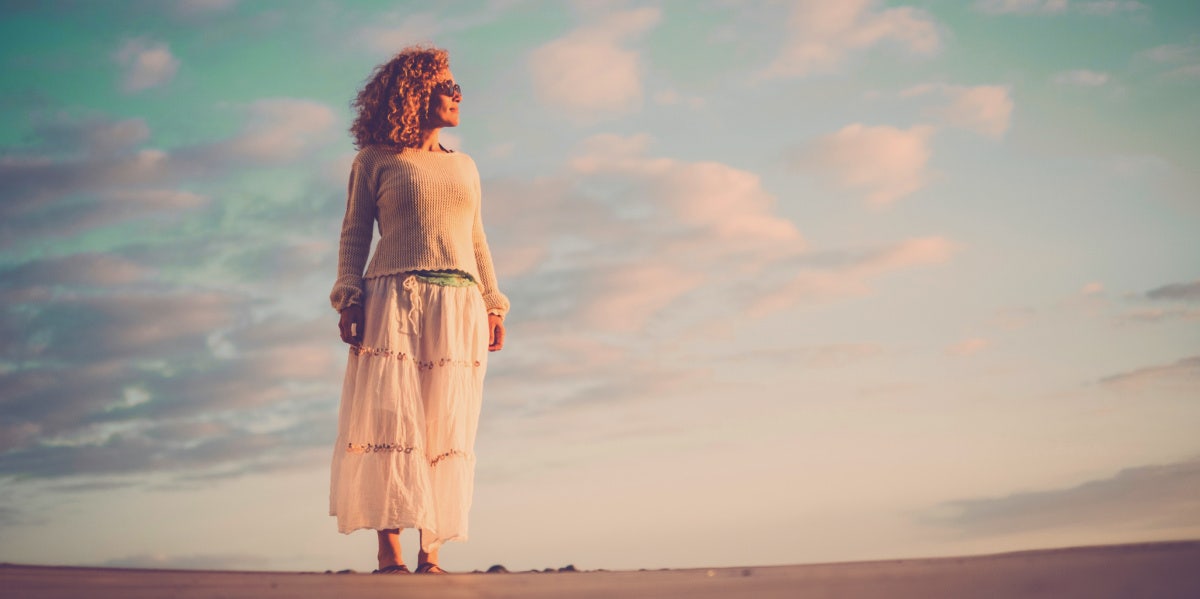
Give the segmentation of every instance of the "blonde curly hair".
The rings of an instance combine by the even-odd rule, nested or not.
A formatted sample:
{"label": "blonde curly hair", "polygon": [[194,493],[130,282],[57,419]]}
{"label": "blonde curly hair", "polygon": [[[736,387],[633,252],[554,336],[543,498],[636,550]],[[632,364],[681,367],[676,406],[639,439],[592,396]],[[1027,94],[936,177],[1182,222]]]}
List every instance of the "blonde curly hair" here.
{"label": "blonde curly hair", "polygon": [[351,105],[358,113],[350,129],[358,149],[373,145],[400,147],[416,147],[419,143],[420,128],[427,122],[430,98],[438,77],[449,67],[448,53],[443,49],[430,46],[412,46],[404,49],[387,62],[377,66]]}

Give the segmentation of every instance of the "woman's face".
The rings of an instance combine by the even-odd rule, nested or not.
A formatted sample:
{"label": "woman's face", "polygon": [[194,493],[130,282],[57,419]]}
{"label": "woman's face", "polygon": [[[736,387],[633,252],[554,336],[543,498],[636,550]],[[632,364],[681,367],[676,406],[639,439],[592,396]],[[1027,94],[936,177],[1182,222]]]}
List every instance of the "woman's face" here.
{"label": "woman's face", "polygon": [[454,127],[459,124],[459,104],[462,98],[461,91],[455,83],[452,72],[448,69],[435,79],[434,89],[431,95],[429,105],[429,124],[430,128]]}

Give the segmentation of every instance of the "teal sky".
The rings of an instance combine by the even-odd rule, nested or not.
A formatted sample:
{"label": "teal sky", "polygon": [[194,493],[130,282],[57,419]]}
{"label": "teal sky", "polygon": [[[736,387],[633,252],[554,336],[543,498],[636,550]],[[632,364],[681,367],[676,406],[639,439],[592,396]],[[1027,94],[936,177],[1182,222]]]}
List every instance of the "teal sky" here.
{"label": "teal sky", "polygon": [[370,569],[373,535],[339,535],[327,514],[328,466],[345,354],[329,304],[351,147],[349,102],[372,68],[409,43],[445,46],[464,94],[463,123],[443,140],[474,157],[483,178],[485,220],[502,288],[513,301],[506,350],[491,357],[479,443],[471,542],[446,547],[446,568],[644,568],[820,562],[1200,537],[1200,442],[1200,118],[1200,5],[1189,1],[1071,0],[700,2],[276,2],[181,0],[174,2],[0,2],[0,66],[0,558],[0,562],[254,569]]}

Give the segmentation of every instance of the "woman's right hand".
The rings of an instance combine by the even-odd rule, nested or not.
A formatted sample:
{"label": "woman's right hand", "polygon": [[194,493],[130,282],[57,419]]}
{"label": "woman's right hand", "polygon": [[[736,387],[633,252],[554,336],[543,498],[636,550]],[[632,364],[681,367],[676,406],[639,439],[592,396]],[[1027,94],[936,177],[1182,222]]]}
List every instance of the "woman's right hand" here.
{"label": "woman's right hand", "polygon": [[347,307],[340,312],[339,329],[342,341],[351,345],[357,345],[361,344],[363,334],[364,320],[364,312],[361,305],[352,305]]}

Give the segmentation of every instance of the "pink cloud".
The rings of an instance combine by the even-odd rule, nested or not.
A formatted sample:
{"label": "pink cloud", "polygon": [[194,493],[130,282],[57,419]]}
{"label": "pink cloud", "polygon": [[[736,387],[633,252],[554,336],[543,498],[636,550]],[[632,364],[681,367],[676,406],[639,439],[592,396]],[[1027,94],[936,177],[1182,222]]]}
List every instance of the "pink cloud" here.
{"label": "pink cloud", "polygon": [[968,356],[973,355],[987,348],[990,344],[989,340],[982,338],[969,338],[954,344],[947,348],[947,353],[957,356]]}
{"label": "pink cloud", "polygon": [[931,154],[929,141],[934,129],[926,125],[917,125],[905,130],[883,125],[872,127],[856,123],[818,139],[797,156],[796,165],[803,170],[824,177],[838,187],[865,194],[870,203],[878,205],[887,204],[911,194],[925,186],[929,179],[926,166]]}
{"label": "pink cloud", "polygon": [[636,264],[609,271],[592,281],[597,292],[595,298],[588,303],[582,317],[599,329],[621,333],[630,333],[642,331],[655,314],[684,294],[700,286],[706,278],[701,274],[682,271],[669,265],[653,264]]}
{"label": "pink cloud", "polygon": [[290,160],[304,155],[317,145],[327,140],[336,119],[331,109],[323,104],[307,100],[288,98],[268,98],[254,101],[247,109],[249,118],[241,133],[222,144],[222,149],[240,157],[263,162],[273,162]]}
{"label": "pink cloud", "polygon": [[803,268],[782,285],[758,296],[751,304],[749,311],[753,316],[762,316],[785,309],[800,303],[823,302],[869,293],[871,281],[885,274],[920,266],[938,264],[948,261],[953,254],[956,244],[944,237],[933,236],[909,239],[862,255],[844,264],[823,268]]}
{"label": "pink cloud", "polygon": [[909,7],[901,7],[879,10],[876,0],[843,0],[836,2],[817,0],[802,0],[797,2],[788,23],[788,39],[781,53],[766,69],[763,74],[770,77],[802,76],[831,72],[840,67],[849,56],[886,42],[891,42],[913,54],[928,55],[936,52],[940,45],[940,38],[936,24],[925,12]]}
{"label": "pink cloud", "polygon": [[936,104],[927,110],[927,114],[948,125],[975,132],[988,137],[999,138],[1009,129],[1014,105],[1010,95],[1009,86],[995,85],[965,86],[942,84],[922,84],[902,91],[900,96],[907,97],[931,96],[937,99]]}
{"label": "pink cloud", "polygon": [[975,5],[978,10],[987,14],[1055,14],[1065,12],[1068,7],[1068,0],[978,0]]}
{"label": "pink cloud", "polygon": [[795,254],[805,249],[806,244],[793,223],[774,214],[775,197],[765,190],[757,174],[712,161],[685,162],[664,158],[649,158],[644,155],[650,139],[645,135],[626,137],[604,134],[588,138],[570,164],[580,174],[615,174],[633,177],[638,180],[655,207],[665,208],[662,229],[683,232],[669,247],[694,259],[717,253],[755,253],[764,258]]}
{"label": "pink cloud", "polygon": [[164,85],[174,77],[180,65],[180,61],[174,57],[165,43],[138,38],[125,41],[114,56],[118,63],[125,69],[122,77],[121,86],[126,93],[133,93]]}
{"label": "pink cloud", "polygon": [[660,10],[653,8],[644,8],[629,11],[613,13],[536,49],[530,54],[529,65],[537,96],[550,108],[564,113],[578,120],[586,121],[629,112],[639,107],[642,100],[642,65],[637,52],[624,46],[624,42],[651,29],[660,19]]}

